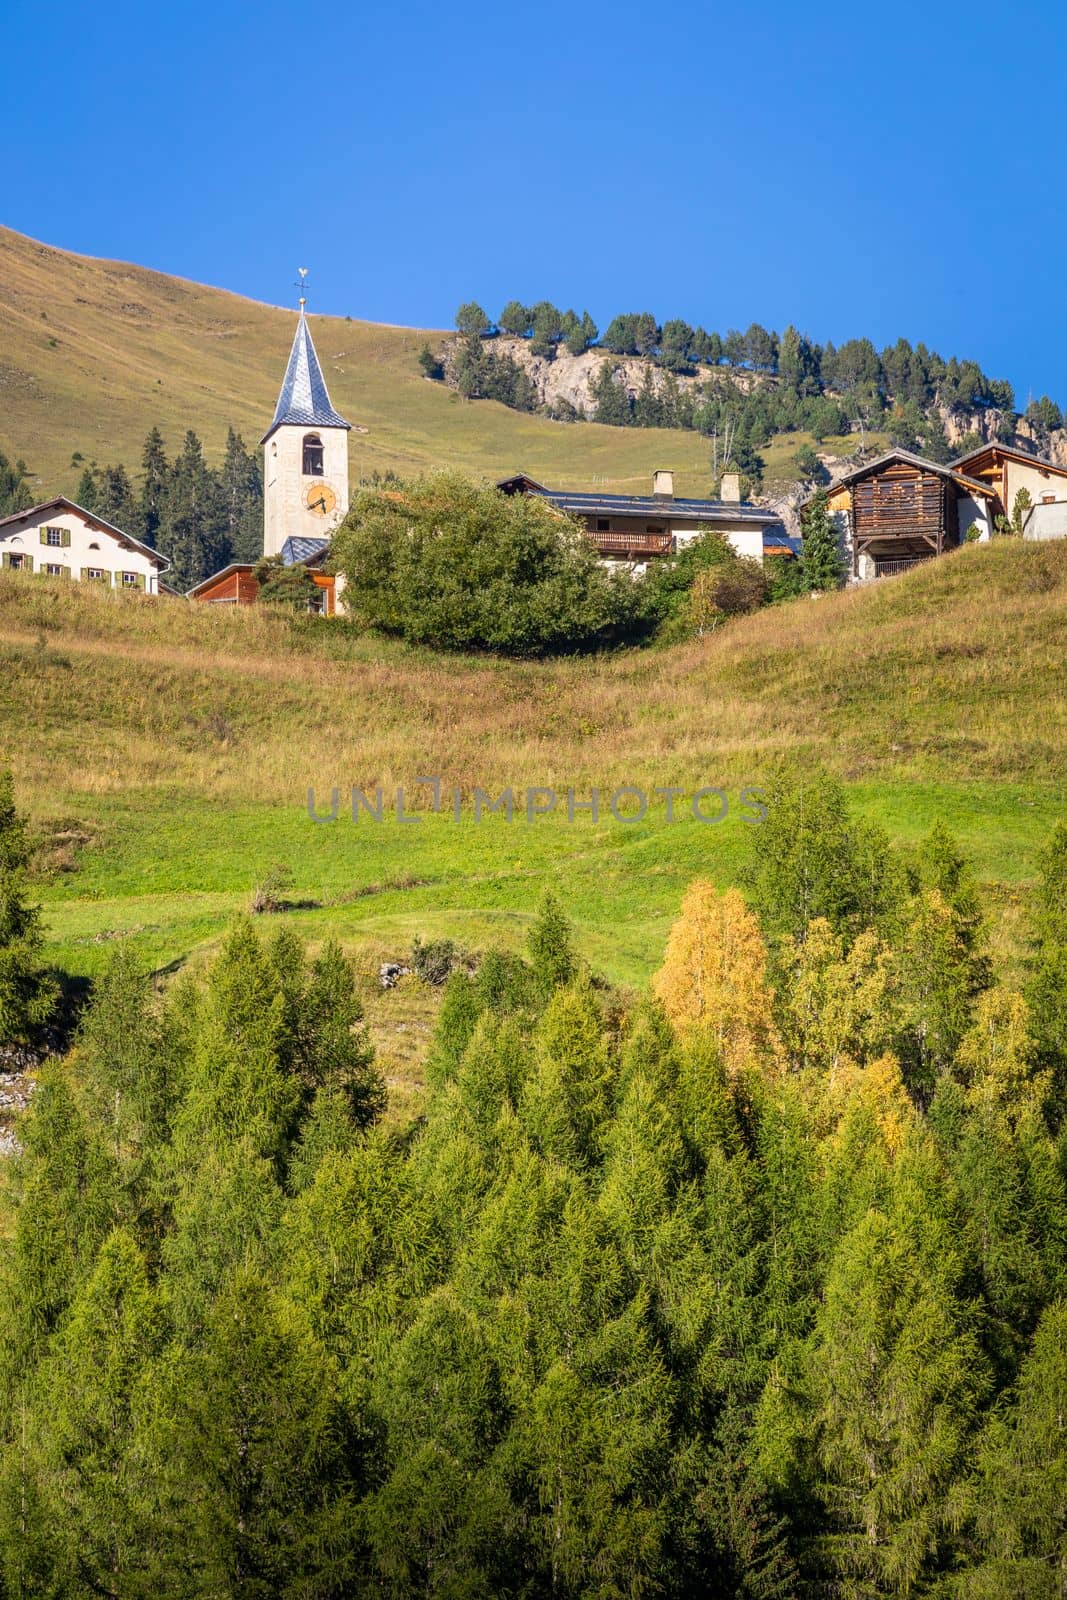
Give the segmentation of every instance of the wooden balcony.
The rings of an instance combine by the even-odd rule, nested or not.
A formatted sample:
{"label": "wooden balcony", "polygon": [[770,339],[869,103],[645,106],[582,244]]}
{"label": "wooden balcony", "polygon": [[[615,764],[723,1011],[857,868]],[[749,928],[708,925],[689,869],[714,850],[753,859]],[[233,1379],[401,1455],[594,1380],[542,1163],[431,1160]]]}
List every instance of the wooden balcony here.
{"label": "wooden balcony", "polygon": [[586,528],[587,536],[599,553],[621,559],[643,559],[671,554],[673,549],[673,535],[669,532],[597,530]]}

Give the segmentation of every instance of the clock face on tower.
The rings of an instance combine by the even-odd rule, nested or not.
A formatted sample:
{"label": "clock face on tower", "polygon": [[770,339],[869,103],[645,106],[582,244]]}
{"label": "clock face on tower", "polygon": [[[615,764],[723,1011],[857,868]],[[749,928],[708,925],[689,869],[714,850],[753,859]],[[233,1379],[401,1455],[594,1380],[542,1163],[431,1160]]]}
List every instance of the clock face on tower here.
{"label": "clock face on tower", "polygon": [[319,516],[327,516],[336,506],[337,502],[336,495],[329,485],[323,482],[317,482],[310,485],[306,492],[305,502],[308,510]]}

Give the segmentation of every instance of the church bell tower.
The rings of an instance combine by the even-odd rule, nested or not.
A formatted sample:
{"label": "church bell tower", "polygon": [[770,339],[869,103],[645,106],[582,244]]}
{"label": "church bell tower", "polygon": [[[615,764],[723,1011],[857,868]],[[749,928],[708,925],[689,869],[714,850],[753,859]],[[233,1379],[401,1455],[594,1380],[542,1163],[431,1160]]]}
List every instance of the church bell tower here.
{"label": "church bell tower", "polygon": [[308,325],[302,293],[297,328],[272,423],[261,441],[264,449],[264,556],[279,554],[286,541],[293,537],[326,540],[349,510],[348,441],[349,423],[333,409]]}

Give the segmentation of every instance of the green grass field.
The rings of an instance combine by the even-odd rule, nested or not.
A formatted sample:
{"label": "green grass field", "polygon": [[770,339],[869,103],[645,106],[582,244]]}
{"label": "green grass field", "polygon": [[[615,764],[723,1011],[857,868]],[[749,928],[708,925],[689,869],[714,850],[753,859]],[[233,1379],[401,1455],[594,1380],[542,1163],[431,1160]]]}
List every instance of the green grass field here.
{"label": "green grass field", "polygon": [[[155,972],[201,957],[275,863],[293,872],[288,919],[313,941],[335,932],[369,972],[380,958],[405,956],[415,935],[448,934],[468,946],[520,941],[546,881],[557,887],[589,959],[615,981],[640,984],[655,967],[684,886],[698,873],[734,882],[758,835],[736,808],[740,787],[765,781],[780,758],[830,769],[846,781],[857,809],[909,844],[941,817],[971,852],[997,917],[997,941],[1005,962],[1015,962],[1035,853],[1064,809],[1067,718],[1064,677],[1067,547],[999,542],[873,588],[766,610],[689,645],[538,664],[443,656],[361,636],[344,623],[293,622],[265,610],[224,612],[0,574],[0,758],[15,770],[18,797],[42,839],[39,882],[53,959],[75,977],[92,978],[116,936],[130,936]],[[637,826],[587,816],[472,820],[473,788],[573,787],[579,799],[629,783],[641,787],[722,785],[736,805],[719,826],[667,820],[660,801]],[[306,791],[385,789],[385,819],[325,823],[307,818]],[[461,820],[429,812],[424,773],[461,792]],[[388,814],[398,784],[420,820],[407,826]]]}
{"label": "green grass field", "polygon": [[[73,493],[82,470],[74,455],[138,469],[144,436],[157,423],[173,453],[189,427],[199,433],[210,461],[220,460],[230,423],[253,445],[270,421],[292,338],[295,313],[135,266],[77,256],[0,229],[0,451],[25,459],[41,493]],[[709,443],[693,432],[565,424],[521,414],[489,401],[468,402],[422,377],[415,358],[424,343],[444,337],[440,332],[372,324],[342,317],[313,317],[315,342],[335,404],[356,425],[349,441],[352,482],[389,468],[407,476],[445,465],[494,479],[521,468],[558,486],[578,488],[598,483],[626,492],[646,492],[653,467],[674,467],[678,493],[707,494],[710,476]],[[791,458],[806,435],[782,435],[764,452],[768,479],[792,479]],[[855,441],[839,441],[844,454]]]}

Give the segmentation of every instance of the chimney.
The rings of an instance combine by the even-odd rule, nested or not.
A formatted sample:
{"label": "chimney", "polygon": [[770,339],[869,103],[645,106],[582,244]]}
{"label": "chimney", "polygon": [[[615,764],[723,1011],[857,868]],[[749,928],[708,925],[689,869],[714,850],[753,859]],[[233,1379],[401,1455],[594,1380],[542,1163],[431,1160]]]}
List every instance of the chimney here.
{"label": "chimney", "polygon": [[719,497],[723,502],[740,503],[741,499],[740,475],[736,472],[724,472],[721,477]]}
{"label": "chimney", "polygon": [[652,476],[653,497],[667,499],[674,499],[673,471],[664,469],[655,469]]}

